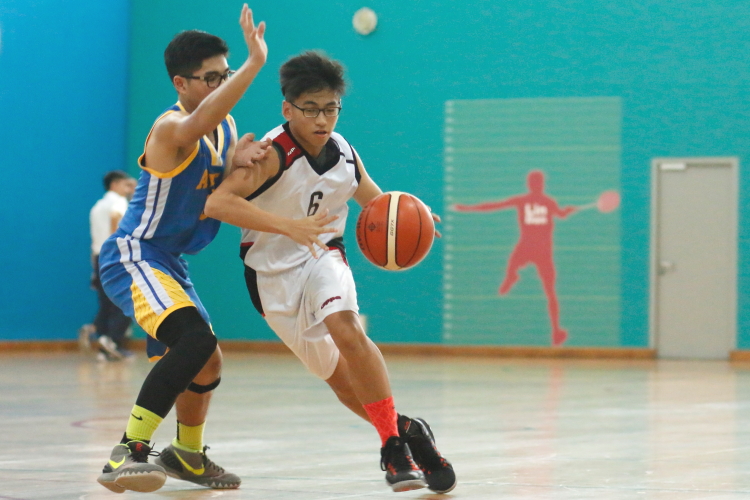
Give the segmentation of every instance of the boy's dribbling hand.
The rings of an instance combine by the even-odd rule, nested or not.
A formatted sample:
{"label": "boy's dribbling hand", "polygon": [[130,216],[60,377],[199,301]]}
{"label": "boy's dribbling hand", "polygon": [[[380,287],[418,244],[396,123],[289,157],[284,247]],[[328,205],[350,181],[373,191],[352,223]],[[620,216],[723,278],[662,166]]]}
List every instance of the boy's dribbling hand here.
{"label": "boy's dribbling hand", "polygon": [[[441,217],[437,214],[431,212],[432,220],[433,218],[434,223],[440,223],[442,222]],[[435,231],[435,237],[440,238],[442,238],[442,235],[436,226]]]}
{"label": "boy's dribbling hand", "polygon": [[294,219],[288,230],[285,234],[297,243],[306,246],[311,252],[314,258],[318,257],[315,246],[317,246],[322,249],[326,249],[326,245],[320,240],[319,235],[327,233],[333,233],[337,231],[334,228],[324,227],[339,218],[337,215],[329,215],[327,209],[321,213],[301,219]]}
{"label": "boy's dribbling hand", "polygon": [[241,12],[240,23],[249,52],[249,61],[254,64],[261,66],[265,64],[267,57],[268,49],[264,37],[266,26],[264,21],[260,22],[257,28],[254,24],[252,11],[247,4],[244,4]]}

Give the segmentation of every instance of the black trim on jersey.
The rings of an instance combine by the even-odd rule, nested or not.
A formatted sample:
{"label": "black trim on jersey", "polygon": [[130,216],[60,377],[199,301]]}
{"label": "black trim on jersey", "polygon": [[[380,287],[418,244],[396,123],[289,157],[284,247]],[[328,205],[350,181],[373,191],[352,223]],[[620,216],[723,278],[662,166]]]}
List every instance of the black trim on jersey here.
{"label": "black trim on jersey", "polygon": [[352,151],[354,158],[355,178],[355,179],[358,185],[359,184],[361,180],[361,173],[359,167],[359,163],[357,160],[358,158],[356,154],[352,148]]}
{"label": "black trim on jersey", "polygon": [[335,249],[339,251],[344,262],[349,267],[348,261],[346,256],[346,252],[343,240],[343,237],[338,237],[331,240],[326,244],[329,249]]}
{"label": "black trim on jersey", "polygon": [[347,160],[347,163],[353,164],[355,169],[355,179],[358,185],[361,180],[361,173],[359,167],[358,155],[356,153],[354,149],[348,141],[344,139],[347,143],[351,150],[353,158],[353,161]]}
{"label": "black trim on jersey", "polygon": [[301,146],[292,133],[287,122],[283,126],[284,130],[295,144],[303,153],[312,169],[319,175],[323,175],[334,167],[339,162],[341,157],[343,154],[338,147],[337,142],[330,137],[325,146],[326,150],[326,161],[322,165],[314,158]]}
{"label": "black trim on jersey", "polygon": [[[257,274],[255,270],[244,264],[244,274],[246,286],[248,290],[252,304],[261,315],[264,315],[262,305],[259,294],[257,282]],[[243,261],[247,253],[252,246],[252,244],[249,244],[240,246],[240,257]]]}
{"label": "black trim on jersey", "polygon": [[260,299],[257,281],[257,274],[255,270],[246,265],[244,267],[244,275],[246,284],[250,297],[252,303],[256,310],[262,315],[264,315],[262,304]]}
{"label": "black trim on jersey", "polygon": [[339,236],[329,241],[326,245],[330,248],[335,248],[341,251],[343,257],[346,259],[346,251],[344,243],[343,237]]}
{"label": "black trim on jersey", "polygon": [[246,200],[251,201],[266,191],[276,183],[288,168],[285,164],[284,160],[286,155],[281,145],[273,142],[272,145],[279,157],[279,171],[272,177],[268,179],[254,192],[250,196],[246,197]]}
{"label": "black trim on jersey", "polygon": [[254,243],[249,243],[245,244],[241,244],[240,249],[240,254],[239,252],[240,259],[244,261],[244,259],[247,253]]}

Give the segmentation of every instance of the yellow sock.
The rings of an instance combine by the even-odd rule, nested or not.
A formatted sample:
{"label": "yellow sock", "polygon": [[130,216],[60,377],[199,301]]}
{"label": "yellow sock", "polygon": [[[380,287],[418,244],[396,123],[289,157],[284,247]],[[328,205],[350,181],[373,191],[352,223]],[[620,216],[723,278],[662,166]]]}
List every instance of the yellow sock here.
{"label": "yellow sock", "polygon": [[153,435],[163,418],[146,409],[135,404],[131,413],[126,430],[126,435],[128,439],[150,442]]}
{"label": "yellow sock", "polygon": [[197,426],[188,426],[183,424],[178,421],[177,437],[173,441],[173,445],[187,451],[203,451],[203,435],[205,424],[205,422]]}

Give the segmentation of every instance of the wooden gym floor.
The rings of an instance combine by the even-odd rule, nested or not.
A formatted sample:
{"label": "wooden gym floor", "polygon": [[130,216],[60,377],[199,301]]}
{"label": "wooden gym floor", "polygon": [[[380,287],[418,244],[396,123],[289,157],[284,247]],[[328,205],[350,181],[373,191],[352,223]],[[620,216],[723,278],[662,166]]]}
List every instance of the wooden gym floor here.
{"label": "wooden gym floor", "polygon": [[[121,432],[149,365],[145,360],[101,364],[79,353],[29,354],[0,354],[0,500],[143,498],[182,499],[265,499],[269,500],[408,499],[740,499],[750,495],[750,370],[747,365],[713,362],[460,358],[387,356],[398,409],[408,415],[424,417],[434,428],[440,449],[454,464],[460,483],[450,495],[432,495],[427,489],[395,494],[385,484],[379,466],[379,443],[375,430],[340,406],[326,385],[307,374],[293,356],[281,354],[228,353],[222,383],[215,396],[206,432],[211,458],[243,478],[242,488],[234,491],[209,490],[170,478],[163,489],[151,494],[113,494],[95,482]],[[174,417],[170,414],[155,436],[157,450],[168,444],[174,434]]]}

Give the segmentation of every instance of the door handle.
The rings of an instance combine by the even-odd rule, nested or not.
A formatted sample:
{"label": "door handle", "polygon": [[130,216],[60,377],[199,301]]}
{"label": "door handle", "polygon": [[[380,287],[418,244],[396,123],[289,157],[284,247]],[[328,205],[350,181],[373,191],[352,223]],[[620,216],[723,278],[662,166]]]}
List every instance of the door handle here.
{"label": "door handle", "polygon": [[661,260],[659,263],[658,274],[661,276],[666,274],[675,270],[675,263],[671,261],[665,260]]}

